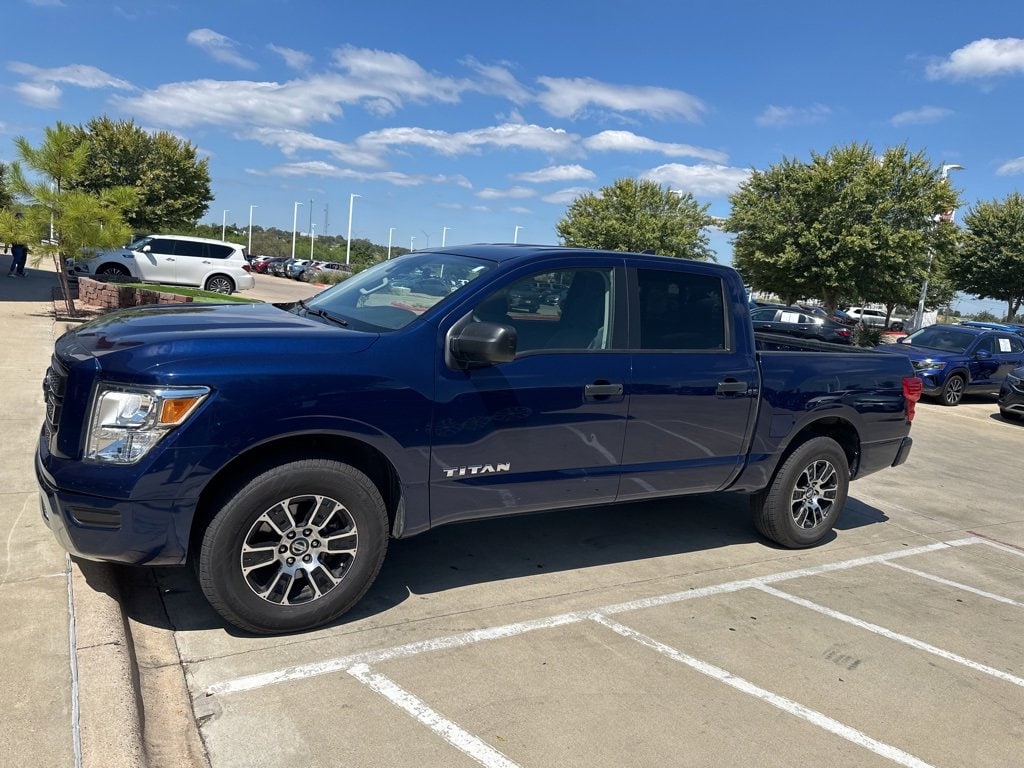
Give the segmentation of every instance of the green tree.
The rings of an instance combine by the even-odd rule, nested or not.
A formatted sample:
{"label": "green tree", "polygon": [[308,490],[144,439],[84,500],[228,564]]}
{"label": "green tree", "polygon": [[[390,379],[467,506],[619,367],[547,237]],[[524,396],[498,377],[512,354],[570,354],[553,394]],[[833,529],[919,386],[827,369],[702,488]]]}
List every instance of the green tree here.
{"label": "green tree", "polygon": [[137,191],[138,203],[126,214],[128,224],[137,233],[168,232],[176,228],[192,226],[206,213],[213,198],[207,158],[199,159],[194,145],[167,132],[149,133],[131,121],[113,121],[105,116],[91,119],[87,125],[75,127],[75,136],[89,147],[89,152],[80,174],[71,181],[70,187],[96,193],[103,189],[120,186],[132,187]]}
{"label": "green tree", "polygon": [[9,189],[8,178],[8,166],[0,161],[0,210],[11,209],[14,201]]}
{"label": "green tree", "polygon": [[[44,255],[52,256],[69,314],[75,314],[65,276],[64,261],[67,256],[78,257],[85,251],[122,245],[132,234],[123,219],[123,211],[136,203],[135,191],[122,187],[106,189],[93,193],[67,187],[69,180],[77,178],[86,160],[88,147],[77,139],[73,127],[58,122],[55,128],[45,128],[43,143],[35,148],[22,136],[15,139],[19,161],[11,165],[10,189],[21,205],[20,216],[9,212],[0,219],[0,237],[7,239],[13,236],[28,244],[37,264]],[[38,176],[38,180],[29,180],[22,168],[22,163]]]}
{"label": "green tree", "polygon": [[707,213],[708,205],[700,205],[690,193],[676,193],[651,181],[623,178],[595,193],[587,193],[575,199],[556,227],[557,235],[569,246],[633,252],[653,251],[662,255],[700,259],[715,259],[704,230],[715,222]]}
{"label": "green tree", "polygon": [[809,163],[788,158],[764,171],[755,171],[731,197],[732,211],[724,229],[735,234],[733,263],[749,283],[792,301],[807,297],[819,297],[830,311],[841,304],[867,301],[884,303],[891,310],[897,304],[916,303],[917,293],[930,268],[933,302],[942,303],[950,292],[943,269],[956,248],[956,231],[952,224],[936,221],[936,215],[956,208],[957,195],[942,178],[941,168],[932,166],[921,152],[912,153],[904,146],[888,149],[879,157],[868,144],[852,144],[821,155],[812,153]]}
{"label": "green tree", "polygon": [[951,267],[950,272],[958,289],[984,298],[1007,302],[1006,320],[1011,322],[1024,303],[1024,196],[1014,191],[1002,201],[979,202],[965,213],[964,220],[966,231],[958,257]]}

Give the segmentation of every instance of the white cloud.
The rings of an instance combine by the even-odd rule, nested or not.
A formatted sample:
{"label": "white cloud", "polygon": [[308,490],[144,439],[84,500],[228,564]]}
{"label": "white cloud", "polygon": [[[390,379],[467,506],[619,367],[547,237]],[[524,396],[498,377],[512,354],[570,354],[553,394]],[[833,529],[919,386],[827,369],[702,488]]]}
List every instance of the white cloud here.
{"label": "white cloud", "polygon": [[728,159],[727,153],[685,144],[661,142],[626,131],[618,130],[606,130],[585,139],[583,145],[586,149],[594,151],[641,152],[655,152],[670,157],[693,157],[719,163],[724,162]]}
{"label": "white cloud", "polygon": [[42,83],[24,82],[16,85],[14,89],[24,103],[34,107],[47,109],[59,107],[62,90],[51,83]]}
{"label": "white cloud", "polygon": [[111,88],[119,90],[135,90],[134,86],[128,81],[118,78],[90,65],[82,65],[78,64],[46,69],[22,62],[10,62],[7,68],[11,71],[24,76],[35,83],[61,83],[89,89]]}
{"label": "white cloud", "polygon": [[707,108],[701,100],[682,91],[650,86],[623,86],[604,83],[590,78],[565,79],[541,76],[538,81],[546,90],[537,97],[538,102],[549,113],[558,117],[569,118],[575,117],[591,106],[616,112],[638,112],[662,119],[682,119],[692,122],[699,122]]}
{"label": "white cloud", "polygon": [[368,166],[379,166],[384,164],[384,160],[380,153],[366,151],[353,145],[317,136],[313,134],[291,129],[266,127],[240,133],[241,137],[255,140],[263,144],[277,147],[287,157],[294,156],[297,152],[306,150],[327,152],[337,159],[349,164]]}
{"label": "white cloud", "polygon": [[578,137],[559,129],[545,128],[536,125],[505,124],[455,133],[414,127],[403,127],[384,129],[362,135],[356,141],[357,146],[369,150],[377,149],[383,150],[393,146],[418,146],[425,147],[445,156],[454,156],[477,151],[486,147],[527,149],[552,153],[564,153],[572,150]]}
{"label": "white cloud", "polygon": [[763,126],[779,127],[810,124],[822,122],[831,115],[831,109],[825,105],[816,104],[809,107],[784,107],[773,105],[768,106],[764,112],[755,119],[756,124]]}
{"label": "white cloud", "polygon": [[237,49],[239,44],[230,38],[207,28],[202,28],[191,31],[186,38],[188,43],[197,47],[209,54],[215,60],[245,69],[256,69],[258,65],[240,54]]}
{"label": "white cloud", "polygon": [[532,98],[530,91],[517,80],[506,64],[484,65],[472,57],[468,57],[461,62],[477,73],[481,79],[471,86],[474,91],[503,97],[516,104],[523,104]]}
{"label": "white cloud", "polygon": [[533,212],[528,208],[520,206],[515,206],[508,208],[509,212],[527,215]]}
{"label": "white cloud", "polygon": [[1004,38],[1000,39],[982,38],[954,51],[947,59],[927,65],[926,74],[931,79],[940,79],[963,80],[973,78],[983,78],[1004,75],[1024,74],[1024,40],[1017,38]]}
{"label": "white cloud", "polygon": [[28,4],[38,7],[66,7],[63,0],[27,0]]}
{"label": "white cloud", "polygon": [[467,84],[450,78],[432,75],[411,59],[401,54],[347,46],[333,51],[333,59],[336,65],[345,72],[353,87],[363,90],[366,96],[384,99],[395,107],[400,106],[404,97],[419,102],[438,101],[444,103],[456,103]]}
{"label": "white cloud", "polygon": [[997,169],[996,174],[1002,176],[1011,175],[1024,174],[1024,156],[1013,159],[1003,164]]}
{"label": "white cloud", "polygon": [[477,193],[477,197],[484,199],[496,199],[509,198],[516,199],[527,198],[535,196],[535,191],[531,189],[523,187],[517,186],[502,190],[493,188],[487,188],[483,189]]}
{"label": "white cloud", "polygon": [[554,181],[563,182],[577,180],[592,180],[597,177],[594,172],[579,165],[568,165],[550,166],[536,171],[513,174],[510,178],[529,183],[542,183]]}
{"label": "white cloud", "polygon": [[586,187],[580,187],[578,186],[564,189],[542,197],[541,200],[547,203],[562,205],[566,205],[571,203],[577,198],[593,191]]}
{"label": "white cloud", "polygon": [[918,109],[905,111],[895,115],[890,119],[890,123],[894,126],[899,126],[919,124],[926,124],[938,122],[954,114],[950,109],[931,106],[925,106]]}
{"label": "white cloud", "polygon": [[365,172],[339,167],[323,161],[309,161],[278,165],[268,170],[248,169],[247,172],[253,175],[290,177],[317,176],[364,181],[380,181],[402,187],[419,186],[428,183],[454,183],[463,187],[464,177],[443,175],[409,174],[391,171],[373,172]]}
{"label": "white cloud", "polygon": [[299,70],[304,70],[312,63],[312,57],[304,52],[289,48],[272,44],[268,44],[268,49],[281,56],[287,66],[292,69]]}
{"label": "white cloud", "polygon": [[680,164],[667,164],[648,170],[642,177],[670,187],[688,192],[696,196],[718,197],[727,195],[735,191],[741,183],[749,177],[750,171],[745,169],[709,164],[686,165]]}

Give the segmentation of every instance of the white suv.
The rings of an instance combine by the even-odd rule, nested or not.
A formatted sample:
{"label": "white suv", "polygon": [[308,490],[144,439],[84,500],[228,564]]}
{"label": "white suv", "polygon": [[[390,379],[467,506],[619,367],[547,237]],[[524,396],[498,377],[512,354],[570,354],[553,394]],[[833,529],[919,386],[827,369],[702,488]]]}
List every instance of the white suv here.
{"label": "white suv", "polygon": [[[886,318],[886,311],[860,307],[851,307],[845,310],[846,314],[853,319],[866,325],[884,327]],[[888,330],[903,330],[905,320],[894,316],[889,319]]]}
{"label": "white suv", "polygon": [[74,274],[115,275],[130,276],[145,282],[190,286],[225,294],[254,287],[255,282],[243,247],[226,241],[178,235],[148,235],[137,240],[124,248],[98,252],[94,258],[74,264]]}

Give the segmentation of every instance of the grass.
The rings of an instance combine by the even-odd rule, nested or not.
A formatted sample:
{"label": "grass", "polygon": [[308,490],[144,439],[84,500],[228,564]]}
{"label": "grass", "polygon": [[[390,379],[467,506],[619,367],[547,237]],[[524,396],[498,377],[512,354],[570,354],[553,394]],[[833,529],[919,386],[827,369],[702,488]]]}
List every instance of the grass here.
{"label": "grass", "polygon": [[203,303],[263,303],[256,299],[251,299],[235,295],[222,294],[194,288],[147,283],[125,282],[119,282],[117,285],[192,297],[194,302]]}

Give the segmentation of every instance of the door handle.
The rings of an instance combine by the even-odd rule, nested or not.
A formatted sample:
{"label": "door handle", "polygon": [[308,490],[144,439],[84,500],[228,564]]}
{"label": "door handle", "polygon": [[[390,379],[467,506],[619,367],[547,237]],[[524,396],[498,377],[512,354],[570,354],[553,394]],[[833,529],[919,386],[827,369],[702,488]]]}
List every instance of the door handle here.
{"label": "door handle", "polygon": [[716,391],[716,395],[726,395],[743,394],[747,392],[748,388],[748,383],[744,381],[727,380],[718,383]]}
{"label": "door handle", "polygon": [[598,383],[589,384],[585,386],[585,397],[590,398],[603,398],[617,396],[622,396],[624,389],[623,384],[615,384],[602,382]]}

